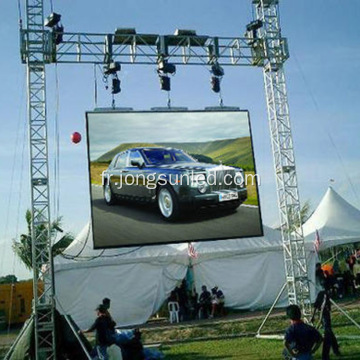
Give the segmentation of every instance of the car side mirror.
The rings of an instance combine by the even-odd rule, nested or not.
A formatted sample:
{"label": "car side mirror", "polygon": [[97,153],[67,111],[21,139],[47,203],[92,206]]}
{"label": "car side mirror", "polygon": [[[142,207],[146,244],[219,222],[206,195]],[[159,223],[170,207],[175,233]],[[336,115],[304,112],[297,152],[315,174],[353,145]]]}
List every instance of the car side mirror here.
{"label": "car side mirror", "polygon": [[135,166],[141,169],[143,166],[144,165],[143,162],[138,161],[140,160],[131,160],[131,165],[134,166]]}

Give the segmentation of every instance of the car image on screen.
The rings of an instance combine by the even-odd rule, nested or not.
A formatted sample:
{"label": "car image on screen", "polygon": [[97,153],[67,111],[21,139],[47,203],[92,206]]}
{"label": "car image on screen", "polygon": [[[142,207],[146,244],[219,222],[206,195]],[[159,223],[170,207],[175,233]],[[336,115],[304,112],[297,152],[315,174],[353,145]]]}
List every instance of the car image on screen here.
{"label": "car image on screen", "polygon": [[113,205],[126,199],[142,203],[156,203],[160,213],[165,220],[173,221],[192,210],[205,207],[211,207],[223,211],[224,209],[235,210],[247,199],[247,191],[244,180],[244,171],[240,168],[216,164],[199,162],[184,151],[172,148],[150,147],[140,147],[128,149],[115,155],[109,166],[103,173],[103,189],[104,199],[107,205]]}

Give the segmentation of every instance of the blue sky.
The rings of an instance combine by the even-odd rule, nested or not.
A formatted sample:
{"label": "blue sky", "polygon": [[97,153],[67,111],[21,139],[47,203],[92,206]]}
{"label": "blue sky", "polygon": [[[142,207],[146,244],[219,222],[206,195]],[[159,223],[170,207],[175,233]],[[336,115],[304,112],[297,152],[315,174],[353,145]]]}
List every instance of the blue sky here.
{"label": "blue sky", "polygon": [[158,112],[122,113],[118,114],[110,113],[102,113],[96,112],[88,114],[88,119],[90,158],[91,161],[96,160],[102,155],[123,143],[131,143],[135,142],[144,143],[175,142],[205,142],[217,140],[232,139],[246,136],[250,136],[249,121],[247,112],[226,112],[174,112],[170,113],[166,112]]}
{"label": "blue sky", "polygon": [[[283,35],[289,38],[290,58],[285,66],[296,155],[301,201],[310,200],[314,208],[325,192],[330,178],[335,179],[334,188],[352,204],[360,208],[360,173],[359,160],[360,66],[359,25],[360,2],[356,0],[282,0],[280,5]],[[27,230],[23,218],[26,209],[30,207],[28,172],[28,146],[26,142],[26,99],[25,68],[20,62],[16,1],[2,0],[0,4],[0,39],[2,46],[0,61],[0,147],[0,275],[14,273],[21,278],[30,276],[11,253],[11,240]],[[176,28],[196,29],[198,34],[226,36],[242,36],[246,25],[251,19],[251,0],[221,1],[211,0],[184,1],[157,0],[89,1],[54,0],[55,11],[62,13],[66,31],[101,32],[113,32],[116,27],[135,27],[139,33],[172,34]],[[64,228],[76,234],[85,224],[90,216],[87,179],[86,146],[84,141],[76,146],[69,141],[71,132],[78,131],[85,137],[85,111],[94,109],[94,83],[92,66],[80,65],[58,65],[59,91],[60,165],[60,191],[52,195],[52,203],[59,201]],[[261,176],[260,199],[265,224],[272,225],[277,222],[276,196],[262,73],[260,68],[227,68],[222,86],[225,105],[241,107],[250,111],[257,167]],[[122,83],[122,92],[116,99],[117,105],[143,110],[156,106],[166,106],[167,95],[159,90],[157,74],[151,66],[124,66],[120,76]],[[218,97],[210,91],[208,68],[187,66],[178,68],[176,76],[172,80],[172,105],[198,109],[218,105]],[[56,97],[55,85],[55,65],[47,67],[51,169],[53,171],[54,145],[53,141]],[[109,106],[112,98],[103,88],[99,88],[99,106]]]}

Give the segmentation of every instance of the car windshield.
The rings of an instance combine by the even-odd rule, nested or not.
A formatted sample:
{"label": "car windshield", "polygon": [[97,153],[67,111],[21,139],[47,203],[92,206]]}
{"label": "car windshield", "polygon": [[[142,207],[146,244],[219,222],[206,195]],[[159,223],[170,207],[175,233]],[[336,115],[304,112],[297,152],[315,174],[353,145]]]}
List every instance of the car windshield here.
{"label": "car windshield", "polygon": [[191,157],[182,151],[181,150],[171,149],[145,149],[147,150],[143,150],[143,152],[146,158],[150,164],[170,164],[180,162],[195,162],[195,160]]}

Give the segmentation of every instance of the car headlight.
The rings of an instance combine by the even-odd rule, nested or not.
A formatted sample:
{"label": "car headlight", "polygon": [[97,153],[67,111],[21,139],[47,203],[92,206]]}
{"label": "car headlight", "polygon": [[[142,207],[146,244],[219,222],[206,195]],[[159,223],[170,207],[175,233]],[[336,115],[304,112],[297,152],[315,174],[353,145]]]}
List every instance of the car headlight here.
{"label": "car headlight", "polygon": [[245,180],[243,171],[240,171],[236,172],[234,180],[236,185],[243,186],[245,186]]}
{"label": "car headlight", "polygon": [[194,174],[190,175],[190,182],[192,187],[197,188],[199,192],[203,194],[204,193],[207,191],[208,187],[208,185],[206,181],[206,177],[205,174],[201,173],[197,174]]}
{"label": "car headlight", "polygon": [[203,194],[207,191],[208,187],[208,184],[204,181],[198,184],[198,191]]}

